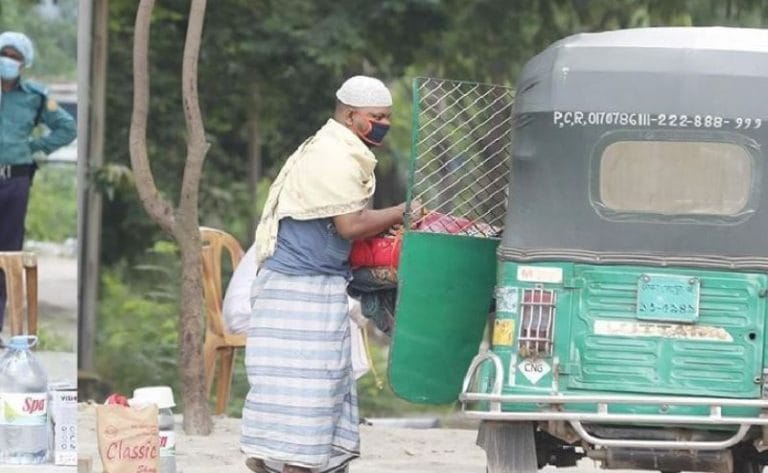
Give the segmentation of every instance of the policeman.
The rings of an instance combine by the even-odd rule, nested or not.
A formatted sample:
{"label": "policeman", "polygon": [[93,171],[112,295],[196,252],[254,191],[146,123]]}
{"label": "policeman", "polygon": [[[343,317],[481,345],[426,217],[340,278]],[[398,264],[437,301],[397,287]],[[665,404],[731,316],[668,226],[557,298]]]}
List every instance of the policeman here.
{"label": "policeman", "polygon": [[[30,188],[36,166],[32,155],[38,152],[47,154],[73,141],[76,135],[76,126],[73,117],[58,106],[56,102],[48,98],[44,88],[21,78],[21,73],[32,65],[34,58],[33,44],[26,35],[16,32],[3,32],[0,36],[0,81],[1,85],[0,102],[0,251],[18,251],[22,249],[25,219]],[[2,327],[6,301],[6,289],[4,275],[0,274],[0,331]],[[42,122],[51,132],[45,136],[32,137],[33,130]]]}

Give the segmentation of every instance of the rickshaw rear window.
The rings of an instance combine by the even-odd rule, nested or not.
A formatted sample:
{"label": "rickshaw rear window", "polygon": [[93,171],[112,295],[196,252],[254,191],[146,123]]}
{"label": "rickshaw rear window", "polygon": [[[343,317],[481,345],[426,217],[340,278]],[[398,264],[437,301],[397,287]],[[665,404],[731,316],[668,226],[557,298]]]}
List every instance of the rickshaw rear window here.
{"label": "rickshaw rear window", "polygon": [[600,158],[599,175],[599,196],[602,206],[615,211],[675,215],[709,215],[732,216],[741,213],[748,204],[751,192],[753,168],[750,154],[740,145],[729,143],[681,141],[619,141],[611,144],[605,148]]}

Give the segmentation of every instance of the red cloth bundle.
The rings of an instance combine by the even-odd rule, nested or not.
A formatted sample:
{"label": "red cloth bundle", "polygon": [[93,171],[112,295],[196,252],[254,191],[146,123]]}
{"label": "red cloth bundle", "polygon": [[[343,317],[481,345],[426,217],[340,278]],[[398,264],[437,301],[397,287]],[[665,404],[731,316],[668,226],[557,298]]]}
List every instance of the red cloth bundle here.
{"label": "red cloth bundle", "polygon": [[455,217],[437,212],[433,212],[420,219],[414,226],[415,229],[427,232],[453,234],[460,233],[470,228],[474,223],[470,220],[465,218]]}
{"label": "red cloth bundle", "polygon": [[391,267],[396,268],[399,261],[401,246],[401,238],[394,236],[379,236],[353,242],[350,257],[350,265],[352,269],[363,267]]}
{"label": "red cloth bundle", "polygon": [[[401,251],[402,237],[402,231],[400,227],[395,227],[386,234],[361,240],[354,240],[350,255],[350,265],[352,269],[364,267],[384,267],[397,268]],[[482,223],[476,223],[468,219],[435,212],[430,212],[415,223],[413,227],[417,231],[448,234],[480,234],[489,235],[498,230],[489,225]]]}

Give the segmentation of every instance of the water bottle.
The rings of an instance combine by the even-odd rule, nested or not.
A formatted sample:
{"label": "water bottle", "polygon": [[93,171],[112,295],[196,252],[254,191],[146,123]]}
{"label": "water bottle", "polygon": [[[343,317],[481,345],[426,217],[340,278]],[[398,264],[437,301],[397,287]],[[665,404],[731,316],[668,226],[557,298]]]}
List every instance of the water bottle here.
{"label": "water bottle", "polygon": [[138,388],[134,390],[132,401],[130,401],[132,405],[139,405],[153,403],[158,407],[158,422],[160,451],[159,466],[159,473],[176,473],[175,446],[174,417],[172,409],[175,405],[171,388],[166,386],[155,386],[149,387]]}
{"label": "water bottle", "polygon": [[37,343],[37,336],[15,336],[10,339],[6,352],[0,358],[0,405],[2,409],[0,416],[0,464],[34,464],[46,462],[48,451],[47,400],[47,375],[41,364],[29,349]]}
{"label": "water bottle", "polygon": [[160,408],[158,412],[158,422],[160,441],[160,450],[159,473],[176,473],[175,448],[174,415],[170,407]]}

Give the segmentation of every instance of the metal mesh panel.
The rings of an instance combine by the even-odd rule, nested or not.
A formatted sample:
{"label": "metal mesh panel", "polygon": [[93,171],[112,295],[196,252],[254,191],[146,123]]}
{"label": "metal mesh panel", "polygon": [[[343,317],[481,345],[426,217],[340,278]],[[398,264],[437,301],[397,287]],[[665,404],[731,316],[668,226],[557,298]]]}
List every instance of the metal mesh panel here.
{"label": "metal mesh panel", "polygon": [[482,237],[497,237],[501,234],[506,207],[511,149],[513,90],[507,87],[420,77],[414,81],[414,111],[412,197],[419,199],[429,213],[417,223],[417,230]]}
{"label": "metal mesh panel", "polygon": [[556,293],[552,290],[547,290],[540,288],[525,289],[523,293],[523,300],[521,306],[521,322],[519,340],[520,346],[519,351],[523,356],[540,355],[551,356],[553,340],[556,305]]}

